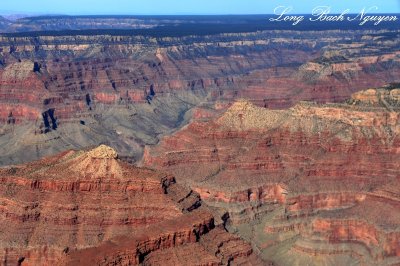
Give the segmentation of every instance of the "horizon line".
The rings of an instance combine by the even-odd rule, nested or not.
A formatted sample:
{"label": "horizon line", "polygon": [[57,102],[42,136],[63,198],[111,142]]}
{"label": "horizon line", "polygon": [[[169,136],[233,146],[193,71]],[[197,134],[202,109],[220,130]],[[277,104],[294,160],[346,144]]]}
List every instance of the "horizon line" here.
{"label": "horizon line", "polygon": [[[32,13],[22,13],[24,12],[16,13],[11,13],[5,14],[0,11],[0,16],[24,15],[27,17],[38,17],[55,16],[53,17],[62,16],[69,16],[73,17],[82,16],[249,16],[272,15],[277,16],[277,14],[271,13],[187,13],[165,14],[153,14],[147,13],[125,14],[124,13],[118,14],[112,13],[92,14],[88,13],[76,14],[67,14],[45,13],[41,14],[37,13],[36,14]],[[399,11],[395,12],[370,13],[367,15],[381,15],[385,14],[390,15],[399,15],[400,13]],[[293,13],[292,16],[299,15],[313,15],[308,13]],[[346,13],[351,15],[360,14],[360,12],[356,12],[354,13]],[[339,15],[342,13],[332,13],[329,15]]]}

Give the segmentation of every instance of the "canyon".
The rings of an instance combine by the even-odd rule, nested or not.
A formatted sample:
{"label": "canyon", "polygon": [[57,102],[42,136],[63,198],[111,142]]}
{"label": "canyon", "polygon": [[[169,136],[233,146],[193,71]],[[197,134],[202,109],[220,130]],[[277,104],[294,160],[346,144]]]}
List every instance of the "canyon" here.
{"label": "canyon", "polygon": [[158,144],[145,146],[143,159],[135,166],[120,157],[116,150],[105,145],[79,151],[70,150],[33,162],[0,168],[1,200],[0,257],[3,264],[10,265],[282,265],[348,264],[353,265],[397,265],[400,261],[400,232],[398,211],[400,207],[399,174],[400,88],[392,86],[356,92],[346,102],[321,104],[310,102],[300,102],[290,108],[276,110],[258,106],[247,100],[240,100],[230,104],[221,111],[197,108],[188,124],[172,134],[163,137]]}
{"label": "canyon", "polygon": [[[57,155],[24,165],[0,169],[1,186],[0,237],[0,257],[2,264],[11,265],[101,265],[122,264],[137,265],[141,263],[151,265],[163,259],[165,253],[175,254],[175,260],[179,261],[181,256],[186,256],[186,263],[197,262],[198,258],[186,255],[198,252],[198,256],[204,265],[218,265],[230,261],[262,263],[253,253],[251,246],[240,238],[229,233],[222,227],[216,223],[210,211],[204,207],[198,194],[175,183],[174,177],[154,170],[137,168],[118,159],[115,149],[102,145],[91,150],[79,151],[67,151]],[[172,254],[170,265],[174,265]]]}
{"label": "canyon", "polygon": [[5,265],[394,265],[400,265],[400,160],[400,46],[399,29],[383,22],[376,27],[335,24],[318,28],[302,23],[278,27],[267,23],[267,17],[257,16],[47,16],[12,20],[0,19],[0,192],[0,262]]}
{"label": "canyon", "polygon": [[322,263],[328,265],[397,265],[400,261],[400,229],[399,225],[400,193],[399,157],[400,149],[400,88],[388,87],[356,92],[346,103],[319,104],[308,102],[301,102],[288,109],[274,110],[256,106],[249,101],[243,100],[234,103],[220,116],[196,119],[174,134],[164,137],[157,146],[146,146],[141,165],[167,171],[175,175],[177,182],[190,186],[213,209],[215,216],[225,219],[227,230],[250,242],[263,259],[268,259],[279,265],[318,265]]}
{"label": "canyon", "polygon": [[213,104],[220,103],[221,107],[239,98],[245,98],[260,106],[276,109],[287,108],[303,100],[321,102],[340,102],[348,99],[353,92],[370,87],[378,87],[399,81],[399,31],[387,29],[373,31],[363,30],[289,31],[277,30],[231,33],[189,35],[166,37],[150,32],[145,35],[116,32],[83,32],[79,35],[74,31],[62,31],[55,35],[54,31],[44,32],[5,34],[0,36],[0,166],[32,161],[70,149],[80,149],[93,145],[107,144],[115,148],[121,156],[133,162],[140,161],[145,145],[156,144],[162,136],[167,135],[187,124],[197,107],[212,108]]}

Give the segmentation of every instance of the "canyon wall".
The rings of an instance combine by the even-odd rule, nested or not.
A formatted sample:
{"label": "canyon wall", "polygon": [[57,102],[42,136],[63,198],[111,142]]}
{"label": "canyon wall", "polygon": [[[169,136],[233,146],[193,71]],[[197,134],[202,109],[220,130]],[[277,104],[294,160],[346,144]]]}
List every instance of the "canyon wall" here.
{"label": "canyon wall", "polygon": [[302,100],[310,100],[320,102],[342,102],[355,91],[369,87],[381,86],[391,82],[399,82],[399,69],[398,32],[390,30],[375,32],[369,30],[287,31],[268,30],[255,32],[225,33],[212,35],[174,36],[171,32],[171,37],[132,35],[55,35],[50,32],[32,36],[28,34],[0,35],[0,165],[30,161],[72,148],[78,149],[103,143],[113,146],[124,156],[132,161],[140,160],[145,145],[157,143],[160,137],[186,124],[195,107],[202,105],[211,106],[215,103],[228,104],[238,98],[248,99],[258,105],[273,108],[287,108]]}
{"label": "canyon wall", "polygon": [[143,263],[154,266],[166,254],[175,254],[177,260],[184,253],[187,257],[187,263],[196,262],[196,255],[189,259],[188,254],[203,254],[202,261],[208,265],[224,265],[236,261],[261,264],[261,260],[254,255],[250,245],[236,236],[232,235],[215,222],[212,213],[202,205],[201,198],[194,192],[175,183],[174,177],[154,170],[137,168],[120,160],[115,150],[104,145],[91,150],[79,151],[69,151],[28,164],[8,167],[0,169],[0,221],[0,262],[5,265],[110,265],[121,263],[132,265]]}
{"label": "canyon wall", "polygon": [[263,259],[272,261],[279,265],[307,264],[316,266],[320,263],[333,264],[394,265],[400,262],[398,240],[400,199],[399,189],[400,118],[399,114],[400,102],[397,96],[399,89],[392,87],[356,92],[347,103],[322,105],[303,101],[288,109],[274,110],[258,107],[247,101],[242,100],[231,105],[226,112],[214,118],[194,119],[190,124],[174,134],[164,137],[157,146],[147,146],[141,164],[174,173],[177,181],[190,187],[199,194],[206,204],[212,207],[216,216],[224,220],[228,230],[251,242]]}

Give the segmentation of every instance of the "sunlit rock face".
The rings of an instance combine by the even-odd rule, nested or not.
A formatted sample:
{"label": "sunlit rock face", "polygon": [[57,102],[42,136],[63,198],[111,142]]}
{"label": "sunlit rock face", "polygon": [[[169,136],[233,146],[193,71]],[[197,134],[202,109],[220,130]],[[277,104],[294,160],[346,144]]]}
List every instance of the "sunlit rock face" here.
{"label": "sunlit rock face", "polygon": [[[0,166],[0,222],[0,261],[7,265],[366,265],[395,265],[400,264],[399,116],[400,39],[397,29],[370,30],[366,28],[318,31],[311,29],[297,30],[229,31],[202,31],[180,34],[173,31],[147,35],[140,31],[85,31],[91,27],[107,27],[113,23],[132,29],[157,28],[157,22],[125,18],[118,21],[107,18],[66,18],[57,20],[48,17],[12,23],[0,19],[0,28],[14,32],[43,30],[45,32],[0,34]],[[78,33],[69,31],[50,32],[64,27],[83,30]]]}
{"label": "sunlit rock face", "polygon": [[[96,148],[85,151],[69,151],[31,163],[0,169],[0,200],[2,208],[0,214],[0,260],[6,265],[14,265],[21,262],[25,265],[83,265],[114,264],[122,259],[126,264],[135,265],[141,263],[151,264],[161,260],[165,254],[175,254],[178,261],[181,255],[196,254],[191,258],[195,263],[198,253],[205,255],[201,259],[205,264],[210,263],[218,264],[229,261],[263,263],[253,253],[252,247],[238,237],[230,234],[224,229],[216,226],[213,215],[202,204],[198,194],[175,183],[174,177],[161,172],[138,168],[119,160],[115,150],[103,144]],[[223,247],[224,243],[230,243]]]}
{"label": "sunlit rock face", "polygon": [[357,92],[345,104],[319,104],[302,102],[289,109],[273,110],[256,106],[245,100],[236,101],[221,115],[214,118],[198,119],[174,134],[164,137],[158,145],[146,147],[142,164],[173,173],[179,182],[186,184],[198,193],[205,202],[214,208],[215,213],[224,217],[229,230],[250,241],[260,252],[262,258],[271,260],[278,265],[317,265],[322,262],[328,264],[347,264],[384,265],[400,262],[398,237],[400,233],[399,221],[400,199],[399,183],[400,111],[396,87],[388,87]]}
{"label": "sunlit rock face", "polygon": [[259,106],[277,109],[290,107],[302,100],[310,100],[320,102],[342,102],[358,90],[370,87],[377,87],[393,82],[399,82],[399,39],[396,32],[384,29],[375,34],[369,31],[329,30],[321,32],[309,30],[299,32],[271,30],[267,31],[184,36],[177,36],[171,33],[171,37],[107,34],[84,32],[80,35],[56,35],[51,32],[43,32],[37,36],[21,35],[0,37],[0,165],[26,162],[73,148],[77,149],[104,143],[110,145],[118,151],[121,157],[134,161],[141,160],[144,145],[157,143],[161,135],[166,134],[186,124],[199,105],[229,103],[239,98],[247,99]]}

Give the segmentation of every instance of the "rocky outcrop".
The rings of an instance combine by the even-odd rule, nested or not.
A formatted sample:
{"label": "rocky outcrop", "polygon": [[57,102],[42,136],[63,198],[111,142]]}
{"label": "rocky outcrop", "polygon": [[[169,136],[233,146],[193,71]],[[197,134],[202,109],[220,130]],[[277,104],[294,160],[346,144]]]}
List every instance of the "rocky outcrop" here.
{"label": "rocky outcrop", "polygon": [[[29,161],[70,149],[106,143],[116,148],[122,156],[136,162],[141,158],[144,145],[157,143],[160,135],[166,134],[186,124],[191,115],[203,115],[190,110],[202,105],[209,107],[216,103],[228,104],[238,98],[245,98],[260,106],[272,108],[287,108],[302,100],[311,100],[319,102],[339,102],[348,98],[352,93],[367,86],[377,87],[392,82],[399,82],[398,43],[397,33],[387,29],[380,30],[377,37],[369,31],[342,31],[332,30],[321,32],[306,30],[301,32],[268,30],[231,33],[227,31],[210,34],[178,35],[173,31],[167,36],[132,34],[116,31],[105,34],[83,31],[78,35],[65,32],[41,32],[34,36],[27,33],[14,35],[1,34],[0,42],[0,165]],[[39,21],[48,21],[50,29],[57,18],[29,18],[30,26],[35,27]],[[93,20],[106,20],[112,18],[77,18],[77,26]],[[53,114],[56,126],[46,117],[50,109]],[[13,143],[13,150],[6,148],[6,143]],[[158,21],[149,20],[152,25]],[[208,116],[216,111],[211,109]]]}
{"label": "rocky outcrop", "polygon": [[391,111],[395,108],[400,106],[400,89],[395,87],[400,84],[394,84],[383,89],[371,89],[355,93],[352,95],[352,99],[349,102],[353,104],[372,106],[381,106],[386,108]]}
{"label": "rocky outcrop", "polygon": [[216,229],[213,214],[201,205],[201,199],[196,193],[177,184],[172,176],[154,170],[137,168],[120,160],[116,151],[104,144],[93,149],[84,151],[69,151],[28,164],[12,166],[0,169],[0,260],[5,265],[94,265],[112,265],[119,263],[135,265],[153,260],[158,256],[156,252],[179,252],[186,245],[194,245],[192,253],[203,250],[200,240],[217,249],[219,244],[208,240],[208,234],[218,234],[228,239],[233,238],[241,245],[226,251],[226,255],[220,257],[218,252],[206,251],[208,258],[220,265],[228,265],[228,261],[255,261],[259,260],[253,253],[251,246],[247,243],[232,236],[223,229]]}
{"label": "rocky outcrop", "polygon": [[[149,254],[154,251],[167,249],[190,243],[194,243],[198,241],[202,235],[206,234],[215,227],[211,214],[202,212],[195,211],[190,214],[183,215],[178,223],[174,221],[158,224],[155,226],[147,228],[133,238],[130,239],[125,237],[116,238],[97,247],[76,252],[72,252],[66,259],[66,265],[105,265],[126,264],[137,265],[143,262],[145,257]],[[196,252],[194,249],[192,252]]]}
{"label": "rocky outcrop", "polygon": [[61,264],[72,265],[108,265],[123,264],[136,265],[140,264],[145,265],[223,265],[250,263],[261,265],[263,262],[254,254],[250,245],[238,237],[228,233],[224,230],[220,228],[213,229],[214,225],[210,214],[194,211],[193,213],[184,215],[179,223],[164,223],[157,226],[146,229],[139,235],[131,239],[121,237],[105,243],[96,248],[88,249],[70,253]]}
{"label": "rocky outcrop", "polygon": [[[398,176],[399,134],[399,108],[396,104],[396,88],[389,87],[358,92],[347,103],[321,105],[313,103],[302,102],[287,110],[272,110],[258,107],[247,101],[236,102],[224,113],[216,118],[203,118],[195,121],[173,135],[164,137],[156,147],[146,147],[142,164],[169,171],[174,174],[178,181],[186,184],[199,193],[203,200],[214,209],[216,216],[220,215],[228,229],[252,241],[263,258],[282,265],[328,263],[343,263],[347,261],[356,263],[389,265],[400,261],[397,251],[398,245],[395,240],[399,230],[398,215],[399,205]],[[377,95],[388,103],[390,108],[369,95]]]}
{"label": "rocky outcrop", "polygon": [[[251,30],[225,30],[219,26],[203,32],[191,21],[191,31],[147,31],[83,30],[89,28],[108,27],[110,22],[120,22],[119,27],[140,28],[155,28],[160,21],[125,17],[118,21],[105,17],[58,18],[40,17],[20,20],[20,24],[4,21],[0,23],[12,31],[27,30],[82,29],[78,32],[71,31],[0,34],[0,165],[15,165],[0,169],[0,258],[3,264],[48,265],[114,265],[118,264],[213,265],[249,264],[256,265],[370,264],[391,265],[399,263],[399,151],[399,32],[388,28],[348,30],[305,31]],[[140,162],[142,165],[172,172],[175,177],[160,172],[134,167],[126,162]],[[360,88],[378,87],[393,82],[388,87],[357,92]],[[70,151],[89,146],[98,147],[82,151]],[[31,160],[54,154],[35,163]],[[165,24],[182,22],[166,19]]]}

